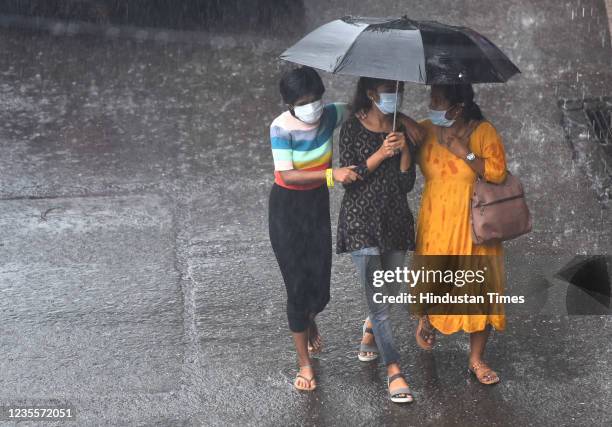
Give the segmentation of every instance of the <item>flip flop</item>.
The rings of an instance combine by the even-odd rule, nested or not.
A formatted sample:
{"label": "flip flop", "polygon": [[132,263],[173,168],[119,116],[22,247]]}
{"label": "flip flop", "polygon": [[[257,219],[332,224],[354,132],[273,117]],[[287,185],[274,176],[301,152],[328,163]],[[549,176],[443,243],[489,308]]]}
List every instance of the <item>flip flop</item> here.
{"label": "flip flop", "polygon": [[[308,391],[308,392],[312,391],[316,389],[316,382],[314,386],[312,384],[313,380],[315,380],[315,378],[314,374],[311,378],[307,378],[299,373],[299,370],[298,373],[294,382],[294,386],[297,390],[302,391]],[[297,386],[297,379],[299,378],[307,382],[308,386],[307,388]],[[301,367],[299,369],[308,367],[312,368],[312,366],[310,365],[305,365]]]}
{"label": "flip flop", "polygon": [[[377,345],[368,344],[360,343],[360,346],[358,354],[358,359],[363,362],[369,362],[377,359],[379,355],[378,349]],[[367,333],[374,335],[372,328],[366,328],[367,318],[363,325],[363,336]],[[372,353],[371,355],[367,355],[367,353]]]}

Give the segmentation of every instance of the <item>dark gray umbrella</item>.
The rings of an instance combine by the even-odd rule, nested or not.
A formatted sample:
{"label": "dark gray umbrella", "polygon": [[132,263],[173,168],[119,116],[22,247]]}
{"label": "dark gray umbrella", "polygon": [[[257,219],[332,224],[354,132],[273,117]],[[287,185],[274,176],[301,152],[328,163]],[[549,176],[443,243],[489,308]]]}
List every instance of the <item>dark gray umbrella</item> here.
{"label": "dark gray umbrella", "polygon": [[317,68],[328,72],[428,84],[489,83],[506,81],[520,71],[499,48],[479,33],[468,28],[446,25],[432,21],[414,21],[406,17],[393,18],[344,17],[317,28],[283,53],[281,59]]}

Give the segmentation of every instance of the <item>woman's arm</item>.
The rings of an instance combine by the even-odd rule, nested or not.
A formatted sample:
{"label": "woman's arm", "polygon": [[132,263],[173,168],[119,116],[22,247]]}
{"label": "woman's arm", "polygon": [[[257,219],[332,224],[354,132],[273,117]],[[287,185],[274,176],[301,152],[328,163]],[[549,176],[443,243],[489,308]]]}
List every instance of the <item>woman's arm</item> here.
{"label": "woman's arm", "polygon": [[478,132],[479,150],[474,153],[476,157],[471,161],[467,160],[467,156],[471,151],[469,147],[469,139],[467,145],[455,137],[451,137],[449,144],[449,150],[463,160],[479,176],[490,182],[496,183],[500,183],[504,181],[506,176],[506,167],[505,153],[501,137],[494,127],[489,122],[484,122],[473,131]]}
{"label": "woman's arm", "polygon": [[317,171],[304,171],[292,169],[293,170],[279,171],[279,172],[283,181],[287,184],[292,185],[304,185],[316,183],[323,183],[326,179],[325,174],[325,170]]}
{"label": "woman's arm", "polygon": [[482,175],[487,181],[495,183],[500,183],[505,180],[507,172],[507,167],[504,146],[500,135],[492,124],[485,122],[482,126],[480,137],[480,153],[477,153],[476,160],[481,160],[482,164]]}
{"label": "woman's arm", "polygon": [[[397,151],[401,151],[402,143],[405,143],[405,135],[400,132],[392,132],[387,135],[387,137],[381,146],[377,151],[367,158],[366,162],[368,173],[374,172],[385,160],[398,154]],[[408,153],[407,163],[409,168],[410,158]]]}
{"label": "woman's arm", "polygon": [[423,143],[426,137],[426,131],[424,127],[410,117],[400,112],[399,117],[406,130],[406,134],[409,140],[418,147]]}
{"label": "woman's arm", "polygon": [[[367,173],[367,166],[357,151],[352,143],[355,131],[351,121],[347,121],[341,126],[339,138],[339,166],[344,167],[350,165],[356,165],[355,172],[363,179]],[[344,188],[348,187],[345,183]]]}
{"label": "woman's arm", "polygon": [[[279,172],[284,182],[290,185],[303,185],[321,182],[326,182],[326,174],[325,170],[317,171],[287,170]],[[332,168],[333,177],[335,181],[343,183],[351,183],[361,178],[354,172],[355,166],[348,166],[350,167],[336,168]]]}
{"label": "woman's arm", "polygon": [[[315,171],[306,171],[294,169],[293,161],[292,138],[290,132],[278,126],[273,125],[270,129],[270,135],[275,168],[279,173],[282,179],[286,184],[293,185],[305,185],[326,182],[326,174],[325,170]],[[357,175],[353,170],[354,166],[349,167],[332,169],[333,176],[334,180],[343,183],[350,183],[360,178]]]}
{"label": "woman's arm", "polygon": [[454,137],[450,137],[451,140],[449,148],[455,155],[464,160],[467,165],[480,177],[484,177],[485,173],[485,162],[483,158],[476,156],[474,160],[470,161],[467,160],[467,156],[470,152],[470,150],[467,146],[460,142],[456,142]]}
{"label": "woman's arm", "polygon": [[346,103],[342,102],[335,102],[331,105],[335,106],[336,116],[335,128],[340,126],[347,120],[351,113],[350,105]]}
{"label": "woman's arm", "polygon": [[[340,152],[340,166],[351,164],[356,165],[355,172],[359,175],[361,179],[367,179],[368,175],[378,168],[385,159],[391,157],[396,154],[395,150],[400,148],[395,138],[390,134],[383,144],[375,153],[364,159],[364,156],[357,151],[353,142],[356,137],[357,129],[354,122],[347,122],[341,127],[339,144]],[[348,183],[343,186],[347,189],[353,183]]]}
{"label": "woman's arm", "polygon": [[404,137],[404,142],[401,148],[399,183],[400,189],[405,195],[412,190],[414,186],[416,178],[416,169],[413,160],[416,156],[416,146],[410,142],[406,142]]}
{"label": "woman's arm", "polygon": [[408,145],[406,143],[406,146],[401,148],[400,168],[400,172],[407,172],[411,166],[412,164],[412,156],[409,149]]}

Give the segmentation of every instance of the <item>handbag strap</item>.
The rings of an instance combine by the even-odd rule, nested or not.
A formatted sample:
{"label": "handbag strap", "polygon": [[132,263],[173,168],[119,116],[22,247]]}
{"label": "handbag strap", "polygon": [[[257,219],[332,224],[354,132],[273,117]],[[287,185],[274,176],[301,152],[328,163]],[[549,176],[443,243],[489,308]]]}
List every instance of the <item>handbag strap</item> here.
{"label": "handbag strap", "polygon": [[[470,125],[468,129],[467,135],[468,141],[468,150],[469,148],[469,138],[470,138],[472,134],[476,129],[484,120],[474,120]],[[478,181],[485,178],[482,176],[478,173],[476,173],[476,181]]]}

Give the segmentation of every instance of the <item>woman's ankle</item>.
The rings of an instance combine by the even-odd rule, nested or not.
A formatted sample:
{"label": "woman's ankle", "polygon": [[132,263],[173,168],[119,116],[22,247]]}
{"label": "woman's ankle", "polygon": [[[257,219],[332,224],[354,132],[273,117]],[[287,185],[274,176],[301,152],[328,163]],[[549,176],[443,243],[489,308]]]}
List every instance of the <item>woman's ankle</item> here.
{"label": "woman's ankle", "polygon": [[312,359],[309,357],[303,358],[305,357],[298,357],[298,364],[300,367],[303,366],[308,366],[312,365]]}
{"label": "woman's ankle", "polygon": [[389,377],[396,374],[401,373],[401,369],[398,363],[396,362],[392,362],[387,365],[387,376]]}
{"label": "woman's ankle", "polygon": [[470,366],[474,364],[475,363],[482,362],[483,360],[483,355],[471,355],[470,353],[468,360],[468,362]]}

